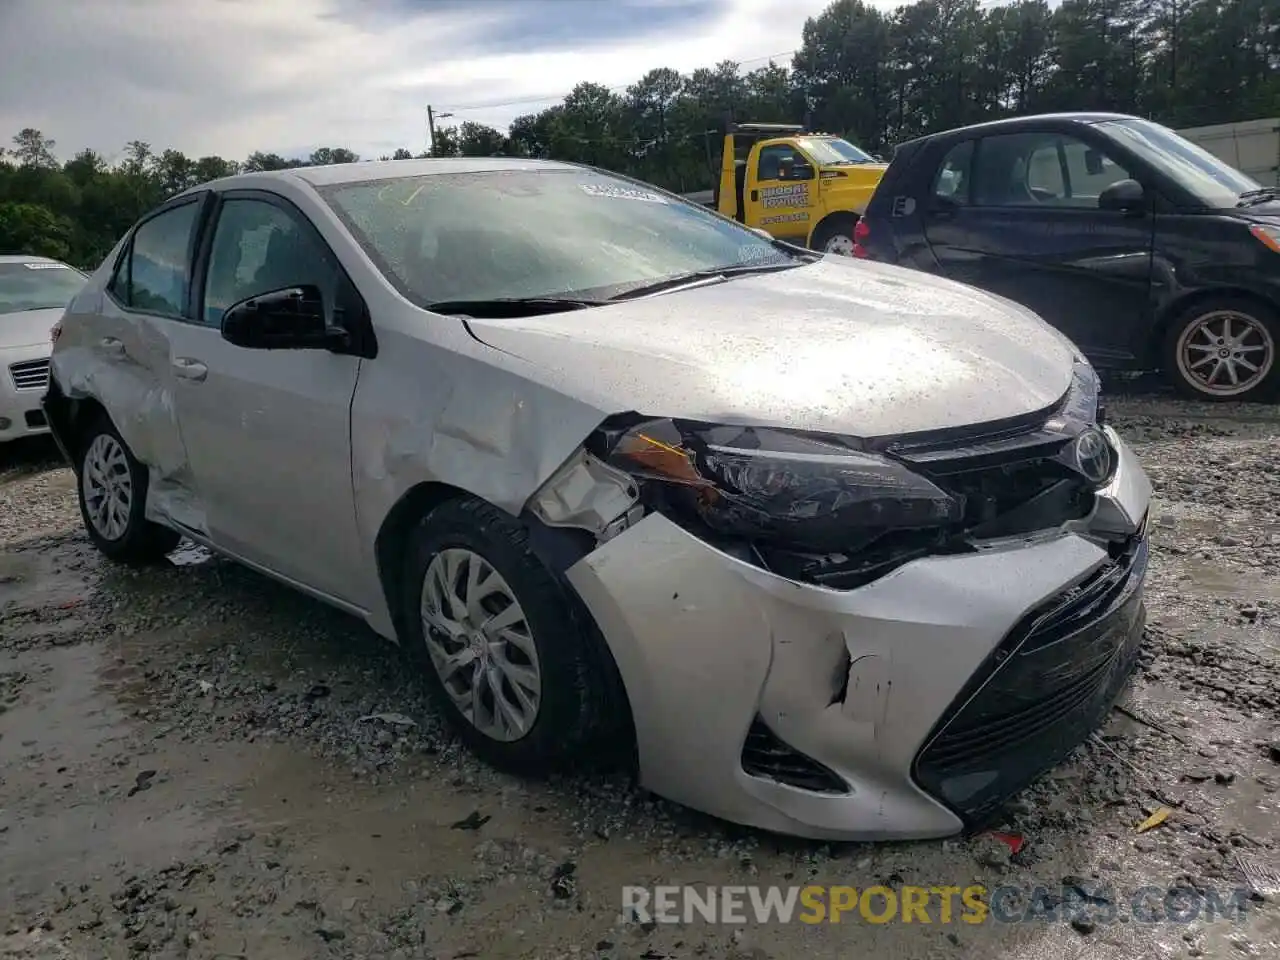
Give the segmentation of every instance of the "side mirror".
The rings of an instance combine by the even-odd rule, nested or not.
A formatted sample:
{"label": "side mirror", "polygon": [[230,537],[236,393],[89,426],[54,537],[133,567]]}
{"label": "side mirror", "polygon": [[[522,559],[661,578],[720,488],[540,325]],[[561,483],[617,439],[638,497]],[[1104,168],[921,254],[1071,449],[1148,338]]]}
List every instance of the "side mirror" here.
{"label": "side mirror", "polygon": [[796,180],[810,180],[814,178],[814,168],[810,165],[806,163],[795,163],[791,169],[791,176],[787,179]]}
{"label": "side mirror", "polygon": [[1098,209],[1130,213],[1141,212],[1145,204],[1145,193],[1141,184],[1132,179],[1125,179],[1113,183],[1101,192],[1098,199]]}
{"label": "side mirror", "polygon": [[318,287],[304,285],[264,293],[235,304],[226,310],[221,321],[221,336],[231,344],[252,349],[319,349],[338,350],[349,346],[350,336],[345,328],[327,325],[322,297]]}

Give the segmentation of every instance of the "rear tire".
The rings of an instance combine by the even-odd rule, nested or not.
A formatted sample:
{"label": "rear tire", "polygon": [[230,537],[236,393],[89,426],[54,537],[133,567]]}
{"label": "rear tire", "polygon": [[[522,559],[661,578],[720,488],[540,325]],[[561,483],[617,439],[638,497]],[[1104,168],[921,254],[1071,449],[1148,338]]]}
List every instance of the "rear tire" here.
{"label": "rear tire", "polygon": [[858,217],[852,214],[837,214],[826,219],[820,224],[815,232],[811,248],[829,254],[852,257],[854,246],[853,236]]}
{"label": "rear tire", "polygon": [[110,420],[103,414],[93,420],[80,436],[76,465],[78,496],[85,529],[94,545],[108,558],[122,563],[143,564],[157,561],[176,547],[181,538],[177,532],[146,519],[145,512],[149,475],[148,468],[136,459]]}
{"label": "rear tire", "polygon": [[1273,399],[1280,391],[1280,322],[1274,310],[1259,302],[1247,298],[1223,296],[1198,303],[1177,316],[1167,330],[1163,346],[1163,368],[1166,376],[1178,392],[1188,398],[1209,401],[1261,401]]}
{"label": "rear tire", "polygon": [[446,502],[426,515],[411,534],[403,574],[403,622],[407,650],[449,723],[476,754],[496,768],[524,775],[541,775],[567,766],[598,746],[607,746],[606,735],[616,732],[626,699],[620,701],[602,648],[580,603],[533,551],[525,527],[483,500],[466,498]]}

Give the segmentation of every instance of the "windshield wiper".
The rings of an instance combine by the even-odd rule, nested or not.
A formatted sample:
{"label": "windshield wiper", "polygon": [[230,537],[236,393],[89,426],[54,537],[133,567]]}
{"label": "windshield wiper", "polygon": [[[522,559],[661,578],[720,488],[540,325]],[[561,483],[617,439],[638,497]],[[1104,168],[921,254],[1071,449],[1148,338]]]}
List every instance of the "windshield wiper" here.
{"label": "windshield wiper", "polygon": [[613,302],[680,287],[702,280],[726,280],[732,277],[751,274],[775,272],[796,267],[812,260],[797,258],[780,263],[758,264],[743,264],[693,271],[660,279],[631,288],[610,298]]}
{"label": "windshield wiper", "polygon": [[1264,187],[1254,190],[1245,191],[1239,194],[1239,198],[1237,206],[1248,206],[1280,197],[1280,188],[1274,187]]}
{"label": "windshield wiper", "polygon": [[477,318],[494,319],[527,317],[605,305],[607,301],[599,299],[545,296],[541,297],[510,297],[466,300],[462,299],[427,303],[424,308],[436,313],[451,315],[464,315]]}

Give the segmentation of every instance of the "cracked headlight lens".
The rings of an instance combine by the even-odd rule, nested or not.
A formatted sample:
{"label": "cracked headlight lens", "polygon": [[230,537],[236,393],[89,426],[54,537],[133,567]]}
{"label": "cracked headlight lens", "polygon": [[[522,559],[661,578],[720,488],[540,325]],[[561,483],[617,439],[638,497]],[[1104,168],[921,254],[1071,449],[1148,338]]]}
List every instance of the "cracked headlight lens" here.
{"label": "cracked headlight lens", "polygon": [[891,530],[936,528],[963,520],[965,502],[897,462],[835,442],[771,428],[710,425],[656,418],[633,426],[606,443],[606,461],[638,478],[660,481],[678,491],[675,499],[717,532],[755,539],[802,544],[811,549],[841,549]]}

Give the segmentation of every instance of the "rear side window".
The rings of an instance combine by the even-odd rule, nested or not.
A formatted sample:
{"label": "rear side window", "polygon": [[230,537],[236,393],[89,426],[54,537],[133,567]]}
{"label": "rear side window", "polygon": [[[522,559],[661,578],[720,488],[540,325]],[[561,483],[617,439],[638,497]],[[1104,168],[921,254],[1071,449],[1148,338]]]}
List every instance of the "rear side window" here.
{"label": "rear side window", "polygon": [[178,318],[185,316],[189,289],[189,258],[192,237],[201,204],[193,201],[170,209],[143,222],[136,230],[128,250],[118,266],[109,288],[115,298],[128,308]]}
{"label": "rear side window", "polygon": [[946,155],[935,176],[932,195],[963,204],[970,203],[970,174],[974,150],[974,141],[965,141],[954,146]]}

